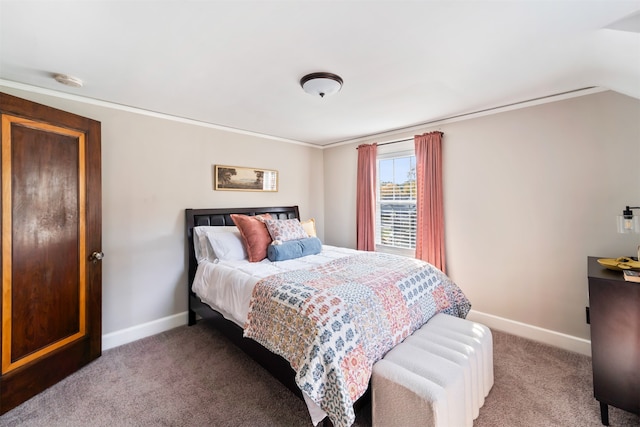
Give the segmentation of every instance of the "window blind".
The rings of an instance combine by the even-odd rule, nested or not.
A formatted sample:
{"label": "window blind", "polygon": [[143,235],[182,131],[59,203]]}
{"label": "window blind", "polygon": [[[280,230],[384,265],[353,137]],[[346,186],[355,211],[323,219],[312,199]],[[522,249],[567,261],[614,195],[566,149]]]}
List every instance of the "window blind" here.
{"label": "window blind", "polygon": [[402,156],[378,159],[377,211],[376,230],[376,244],[401,249],[415,249],[416,237],[416,196],[415,155],[400,155]]}

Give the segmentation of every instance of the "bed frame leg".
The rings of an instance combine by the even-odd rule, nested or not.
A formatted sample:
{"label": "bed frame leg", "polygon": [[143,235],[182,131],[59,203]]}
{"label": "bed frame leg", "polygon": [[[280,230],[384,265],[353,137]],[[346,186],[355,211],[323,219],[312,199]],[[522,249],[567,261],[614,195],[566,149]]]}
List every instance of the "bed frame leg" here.
{"label": "bed frame leg", "polygon": [[188,326],[191,326],[196,324],[196,314],[194,311],[190,310],[188,310]]}

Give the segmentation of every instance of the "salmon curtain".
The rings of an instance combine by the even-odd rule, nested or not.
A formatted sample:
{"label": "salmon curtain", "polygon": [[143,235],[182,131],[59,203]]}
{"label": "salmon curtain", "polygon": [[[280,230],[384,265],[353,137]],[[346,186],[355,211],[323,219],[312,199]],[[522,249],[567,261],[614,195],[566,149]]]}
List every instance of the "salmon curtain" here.
{"label": "salmon curtain", "polygon": [[357,250],[375,251],[375,211],[376,179],[377,144],[370,145],[364,144],[358,146],[357,194],[356,198],[357,208]]}
{"label": "salmon curtain", "polygon": [[414,136],[416,160],[417,201],[416,248],[415,257],[428,262],[446,273],[444,234],[444,217],[442,181],[442,132],[432,132]]}

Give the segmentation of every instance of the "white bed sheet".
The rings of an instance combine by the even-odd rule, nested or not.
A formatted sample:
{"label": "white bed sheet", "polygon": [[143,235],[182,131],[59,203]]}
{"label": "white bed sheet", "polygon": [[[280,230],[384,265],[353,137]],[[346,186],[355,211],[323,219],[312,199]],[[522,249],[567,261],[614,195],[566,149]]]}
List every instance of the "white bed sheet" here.
{"label": "white bed sheet", "polygon": [[221,313],[225,318],[234,322],[243,328],[246,323],[251,295],[255,284],[260,280],[271,275],[287,271],[311,268],[339,258],[357,253],[356,250],[326,245],[324,245],[321,253],[291,260],[272,262],[267,259],[260,262],[254,263],[245,260],[241,261],[222,261],[212,262],[204,261],[199,264],[196,272],[192,288],[196,295],[205,303]]}
{"label": "white bed sheet", "polygon": [[[216,262],[202,261],[197,268],[192,288],[196,295],[205,303],[219,312],[227,319],[244,328],[248,315],[250,300],[254,286],[260,280],[271,275],[293,270],[312,268],[330,261],[358,253],[356,250],[327,245],[323,245],[322,253],[291,260],[272,262],[267,259],[260,262],[254,263],[247,261],[222,261],[216,260]],[[316,425],[326,417],[326,413],[303,392],[304,397],[313,425]]]}

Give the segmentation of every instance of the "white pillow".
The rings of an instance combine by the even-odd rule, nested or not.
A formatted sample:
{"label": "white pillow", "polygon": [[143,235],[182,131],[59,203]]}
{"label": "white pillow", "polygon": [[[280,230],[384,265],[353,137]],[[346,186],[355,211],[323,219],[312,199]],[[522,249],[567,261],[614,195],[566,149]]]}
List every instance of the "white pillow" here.
{"label": "white pillow", "polygon": [[193,228],[194,238],[193,237],[195,257],[198,263],[205,261],[214,262],[218,259],[216,252],[214,250],[209,238],[210,235],[227,234],[237,232],[239,233],[238,228],[234,226],[198,226]]}
{"label": "white pillow", "polygon": [[193,227],[193,241],[195,257],[198,263],[209,259],[210,255],[208,250],[209,244],[206,237],[206,227],[203,226]]}
{"label": "white pillow", "polygon": [[232,231],[216,233],[207,233],[207,237],[215,255],[220,261],[233,260],[245,260],[248,258],[240,232],[237,229]]}

